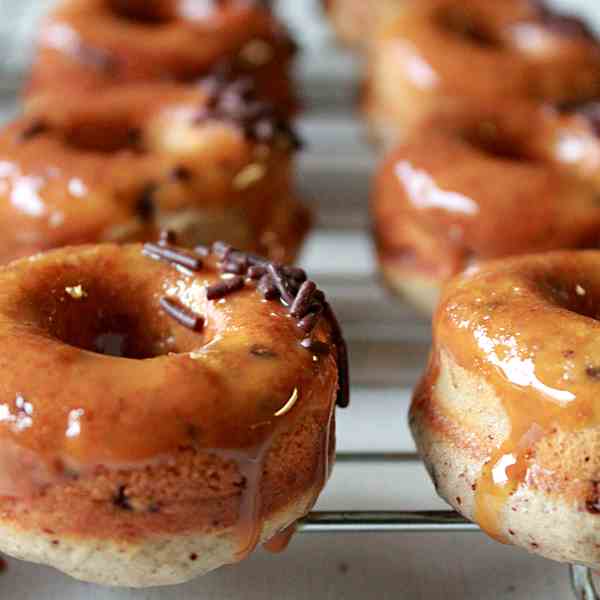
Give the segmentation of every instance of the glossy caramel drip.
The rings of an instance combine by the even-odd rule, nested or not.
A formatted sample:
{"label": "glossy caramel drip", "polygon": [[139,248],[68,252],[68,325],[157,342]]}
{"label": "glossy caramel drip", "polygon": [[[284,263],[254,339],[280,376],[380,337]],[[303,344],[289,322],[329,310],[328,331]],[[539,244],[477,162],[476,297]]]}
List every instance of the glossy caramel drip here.
{"label": "glossy caramel drip", "polygon": [[[508,429],[505,437],[497,442],[493,433],[483,444],[489,453],[476,484],[475,519],[487,533],[500,541],[507,541],[502,522],[503,512],[511,496],[520,489],[532,485],[539,467],[536,457],[537,447],[559,432],[580,432],[600,424],[600,408],[597,391],[598,371],[594,358],[598,353],[600,281],[597,276],[600,254],[589,251],[532,256],[490,265],[456,280],[447,289],[435,322],[435,361],[443,364],[446,357],[489,385],[499,400],[507,419]],[[437,380],[436,371],[431,368],[423,386],[431,392]],[[416,402],[429,402],[428,398],[417,394]],[[483,402],[489,402],[485,391],[481,391]]]}
{"label": "glossy caramel drip", "polygon": [[285,529],[277,534],[270,540],[263,545],[266,550],[272,553],[280,553],[286,550],[290,543],[292,538],[296,531],[297,526],[294,524]]}
{"label": "glossy caramel drip", "polygon": [[[333,444],[333,415],[338,382],[335,350],[317,355],[300,345],[305,336],[283,302],[265,300],[249,279],[244,287],[214,301],[207,301],[206,290],[216,282],[227,280],[228,274],[221,275],[214,256],[200,258],[193,271],[142,255],[141,246],[104,246],[53,252],[31,261],[15,263],[0,275],[5,292],[0,302],[0,339],[5,350],[18,329],[19,354],[6,353],[10,365],[0,393],[0,495],[32,501],[43,491],[75,480],[93,478],[99,469],[117,473],[170,466],[184,448],[218,460],[221,469],[234,464],[238,478],[234,485],[237,511],[233,528],[238,544],[237,559],[247,556],[259,542],[272,509],[272,497],[265,498],[265,473],[280,461],[285,469],[286,452],[294,452],[294,436],[305,436],[308,427],[315,437],[308,458],[310,471],[302,498],[309,510],[327,480]],[[202,315],[203,328],[187,327],[161,309],[160,299],[171,297],[192,314]],[[322,318],[312,334],[324,344],[333,343],[330,324]],[[125,494],[117,503],[126,510],[132,509]],[[26,375],[43,371],[44,377]],[[97,344],[110,336],[111,343]]]}

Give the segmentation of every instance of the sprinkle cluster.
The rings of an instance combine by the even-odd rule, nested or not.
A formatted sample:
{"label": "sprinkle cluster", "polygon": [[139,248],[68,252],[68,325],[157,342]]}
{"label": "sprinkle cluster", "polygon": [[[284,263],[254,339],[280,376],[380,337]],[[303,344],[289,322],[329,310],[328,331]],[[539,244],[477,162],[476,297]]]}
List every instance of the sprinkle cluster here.
{"label": "sprinkle cluster", "polygon": [[[193,271],[203,269],[204,259],[212,254],[218,261],[217,265],[222,277],[220,281],[209,286],[206,291],[208,301],[217,301],[253,283],[265,299],[282,303],[297,322],[298,327],[304,335],[300,345],[316,355],[327,355],[330,350],[328,345],[313,338],[312,334],[321,318],[326,319],[330,326],[332,339],[336,349],[339,374],[338,406],[347,407],[349,403],[349,383],[347,347],[338,322],[324,294],[313,281],[309,280],[304,270],[296,267],[280,265],[253,254],[240,251],[223,242],[215,242],[212,247],[198,246],[192,251],[184,250],[174,246],[176,240],[173,232],[165,232],[158,243],[145,243],[142,253],[154,259],[167,261],[171,264]],[[169,297],[164,297],[159,301],[163,310],[180,324],[194,331],[201,331],[204,325],[204,318]]]}
{"label": "sprinkle cluster", "polygon": [[233,123],[242,129],[246,137],[259,143],[269,144],[279,140],[285,140],[292,149],[299,149],[301,145],[300,140],[286,118],[279,114],[276,108],[272,103],[259,99],[254,81],[248,77],[235,76],[234,68],[228,63],[222,65],[209,75],[199,82],[208,95],[207,107],[201,108],[195,119],[200,122],[210,119],[216,119]]}

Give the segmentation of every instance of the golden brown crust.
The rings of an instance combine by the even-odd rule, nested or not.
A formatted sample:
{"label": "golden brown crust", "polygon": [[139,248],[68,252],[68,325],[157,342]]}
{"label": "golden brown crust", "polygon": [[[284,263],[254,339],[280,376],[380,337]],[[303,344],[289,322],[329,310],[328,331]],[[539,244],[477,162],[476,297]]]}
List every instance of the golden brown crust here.
{"label": "golden brown crust", "polygon": [[[305,335],[282,302],[264,300],[253,282],[221,299],[207,300],[207,288],[229,278],[218,274],[212,254],[193,272],[141,254],[142,246],[104,245],[62,249],[20,261],[0,270],[3,292],[0,302],[3,376],[0,467],[1,524],[43,539],[81,540],[83,546],[103,540],[142,548],[163,536],[234,536],[237,547],[224,562],[242,559],[261,538],[264,524],[280,514],[303,514],[311,508],[328,477],[335,446],[333,411],[339,383],[334,325],[326,318],[320,320],[311,336],[320,343],[319,350],[300,345]],[[194,331],[166,314],[163,297],[202,317],[203,327]],[[50,553],[32,558],[54,564]],[[20,349],[11,352],[11,339]]]}
{"label": "golden brown crust", "polygon": [[[27,115],[14,121],[0,135],[0,196],[3,227],[0,260],[4,262],[42,250],[72,244],[108,241],[141,241],[155,239],[159,229],[177,229],[182,243],[191,246],[224,238],[239,247],[285,261],[294,259],[309,225],[308,212],[299,201],[293,188],[292,163],[296,142],[289,126],[269,104],[258,100],[242,80],[195,87],[162,83],[139,84],[99,93],[83,103],[79,97],[65,99],[58,104],[40,99],[30,106]],[[237,101],[231,115],[220,108],[224,96]]]}
{"label": "golden brown crust", "polygon": [[[224,3],[216,3],[207,11],[205,6],[198,14],[188,14],[182,6],[187,4],[174,1],[139,5],[107,0],[67,0],[43,23],[38,42],[38,51],[26,94],[28,101],[43,97],[69,94],[84,97],[104,89],[115,89],[127,83],[146,81],[196,81],[219,67],[252,78],[261,93],[289,113],[296,109],[297,105],[290,77],[290,65],[295,49],[287,33],[268,10],[259,3],[236,0]],[[153,20],[144,17],[148,11],[158,18]],[[129,15],[123,14],[124,5]]]}
{"label": "golden brown crust", "polygon": [[416,439],[442,495],[461,512],[476,521],[492,536],[554,559],[576,561],[597,566],[600,561],[597,544],[599,498],[598,493],[600,426],[597,407],[598,368],[595,361],[597,341],[600,255],[599,251],[551,253],[493,262],[460,277],[447,286],[434,322],[434,345],[431,363],[414,399],[411,411],[411,422]]}
{"label": "golden brown crust", "polygon": [[407,4],[405,9],[390,26],[381,32],[373,46],[365,91],[364,107],[375,135],[386,141],[403,138],[431,114],[448,107],[461,106],[468,101],[476,106],[495,106],[500,98],[518,98],[561,102],[583,100],[597,96],[600,89],[600,47],[583,24],[551,13],[527,0],[494,3],[483,0],[427,0]]}
{"label": "golden brown crust", "polygon": [[586,113],[561,112],[550,106],[507,102],[488,110],[449,111],[431,118],[387,156],[378,173],[372,204],[372,211],[379,258],[386,277],[395,288],[425,282],[439,289],[444,282],[470,265],[493,258],[565,248],[596,248],[600,240],[600,206],[597,201],[600,169],[600,141],[595,130],[596,124]]}

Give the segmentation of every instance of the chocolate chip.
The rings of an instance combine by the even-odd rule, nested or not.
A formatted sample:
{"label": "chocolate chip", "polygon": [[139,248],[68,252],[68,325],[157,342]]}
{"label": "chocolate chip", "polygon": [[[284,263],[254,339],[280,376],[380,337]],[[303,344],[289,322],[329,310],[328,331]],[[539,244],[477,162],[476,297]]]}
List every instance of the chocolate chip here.
{"label": "chocolate chip", "polygon": [[24,141],[31,139],[40,135],[48,131],[49,127],[45,122],[40,119],[37,119],[32,122],[22,131],[20,135],[20,139]]}
{"label": "chocolate chip", "polygon": [[600,366],[588,366],[586,369],[586,374],[589,378],[600,381]]}
{"label": "chocolate chip", "polygon": [[149,183],[143,188],[136,206],[136,212],[141,220],[147,222],[153,220],[156,212],[156,209],[154,200],[154,196],[157,190],[157,185],[153,183]]}
{"label": "chocolate chip", "polygon": [[192,179],[192,174],[191,170],[187,167],[183,165],[178,165],[172,170],[171,174],[171,178],[176,181],[187,183]]}
{"label": "chocolate chip", "polygon": [[600,514],[600,482],[596,481],[592,481],[592,488],[590,496],[586,499],[586,509],[589,513],[594,514]]}
{"label": "chocolate chip", "polygon": [[117,494],[113,498],[113,504],[117,507],[123,510],[128,511],[132,511],[133,509],[125,493],[126,485],[121,485],[118,489]]}

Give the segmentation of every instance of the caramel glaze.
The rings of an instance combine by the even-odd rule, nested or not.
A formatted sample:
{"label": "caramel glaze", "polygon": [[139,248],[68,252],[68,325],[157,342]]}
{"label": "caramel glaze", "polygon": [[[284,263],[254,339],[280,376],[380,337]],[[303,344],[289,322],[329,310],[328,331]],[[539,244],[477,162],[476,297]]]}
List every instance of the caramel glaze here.
{"label": "caramel glaze", "polygon": [[600,179],[600,146],[592,121],[581,112],[562,112],[550,105],[541,106],[509,101],[487,110],[472,107],[466,110],[442,112],[426,122],[388,156],[381,167],[376,181],[372,204],[372,212],[380,260],[385,267],[409,275],[418,275],[441,283],[475,262],[506,256],[557,249],[597,247],[600,241],[600,204],[597,199]]}
{"label": "caramel glaze", "polygon": [[269,552],[277,554],[282,552],[286,550],[290,543],[292,538],[296,531],[296,525],[294,524],[279,533],[266,543],[262,546]]}
{"label": "caramel glaze", "polygon": [[[143,255],[139,245],[105,245],[62,249],[19,261],[0,271],[0,363],[3,373],[0,395],[0,507],[2,519],[50,536],[73,535],[129,540],[162,533],[186,533],[234,529],[239,537],[239,559],[255,548],[266,518],[308,494],[308,512],[327,479],[334,450],[334,411],[338,382],[336,352],[314,354],[299,344],[304,335],[282,302],[265,300],[252,283],[216,302],[206,300],[206,287],[220,280],[212,257],[204,259],[204,266],[195,273]],[[165,295],[205,319],[201,333],[185,328],[161,310],[159,302]],[[329,320],[321,319],[312,337],[326,344],[332,343]],[[294,394],[297,402],[281,411]]]}
{"label": "caramel glaze", "polygon": [[396,0],[379,0],[375,3],[366,3],[362,0],[322,0],[323,8],[330,18],[331,22],[340,41],[351,46],[361,49],[366,50],[374,38],[378,30],[394,20],[404,8],[403,2]]}
{"label": "caramel glaze", "polygon": [[371,54],[371,62],[366,86],[365,109],[384,137],[403,136],[434,112],[469,101],[481,107],[495,105],[499,98],[518,98],[560,102],[593,98],[600,92],[600,46],[583,24],[575,19],[551,13],[538,2],[527,0],[513,0],[506,2],[490,2],[486,0],[427,0],[408,4],[394,21],[378,35]]}
{"label": "caramel glaze", "polygon": [[298,107],[290,77],[290,64],[296,49],[288,34],[263,3],[243,0],[230,0],[223,2],[199,2],[196,10],[192,3],[169,0],[147,3],[118,0],[66,0],[42,25],[38,43],[38,51],[26,93],[29,102],[45,96],[89,95],[107,87],[118,88],[126,83],[145,81],[195,81],[219,66],[252,78],[262,93],[287,112],[292,112]]}
{"label": "caramel glaze", "polygon": [[[474,487],[476,496],[475,518],[485,531],[497,539],[507,541],[501,522],[502,511],[511,495],[524,486],[531,486],[579,505],[581,509],[596,512],[598,463],[595,456],[600,420],[597,387],[600,376],[597,361],[598,349],[600,281],[598,271],[600,251],[578,251],[526,256],[503,261],[495,261],[466,273],[448,285],[434,321],[434,346],[428,371],[415,395],[412,412],[435,412],[435,394],[440,362],[444,353],[460,366],[492,386],[507,416],[509,426],[504,440],[485,435],[476,444],[477,450],[485,452],[487,459]],[[427,426],[440,427],[449,417],[437,416]],[[459,434],[464,443],[476,433],[463,431]]]}
{"label": "caramel glaze", "polygon": [[[297,143],[284,121],[251,94],[247,82],[221,83],[222,91],[216,90],[212,79],[194,88],[184,85],[163,83],[140,84],[98,93],[83,104],[79,98],[66,98],[60,103],[40,103],[26,115],[6,127],[0,136],[0,261],[4,262],[42,250],[70,244],[106,241],[134,241],[155,239],[159,229],[167,227],[179,230],[182,243],[191,245],[229,235],[231,244],[285,261],[293,258],[309,225],[309,216],[292,189],[291,159]],[[238,110],[230,115],[216,109],[219,92]],[[249,122],[244,111],[264,107],[260,120]]]}

